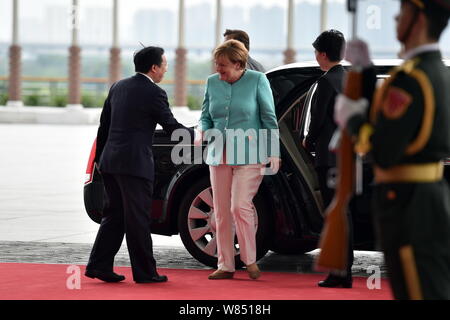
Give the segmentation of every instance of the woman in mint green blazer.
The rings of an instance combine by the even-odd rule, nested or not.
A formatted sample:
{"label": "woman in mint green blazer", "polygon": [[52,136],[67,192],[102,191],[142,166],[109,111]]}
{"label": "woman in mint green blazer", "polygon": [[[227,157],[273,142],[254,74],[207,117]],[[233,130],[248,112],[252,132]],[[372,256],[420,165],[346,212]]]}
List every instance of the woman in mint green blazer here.
{"label": "woman in mint green blazer", "polygon": [[214,56],[217,73],[208,78],[199,127],[202,139],[208,140],[207,156],[205,161],[210,167],[210,176],[213,193],[214,212],[217,224],[216,233],[218,257],[218,269],[209,275],[209,279],[228,279],[234,276],[235,267],[234,258],[235,254],[234,245],[233,220],[234,220],[240,251],[240,257],[247,267],[250,278],[256,279],[261,275],[256,262],[256,242],[257,218],[255,209],[252,201],[266,172],[265,165],[270,164],[271,174],[277,173],[280,164],[278,127],[271,88],[264,73],[245,69],[249,53],[241,42],[234,40],[228,40],[215,49]]}

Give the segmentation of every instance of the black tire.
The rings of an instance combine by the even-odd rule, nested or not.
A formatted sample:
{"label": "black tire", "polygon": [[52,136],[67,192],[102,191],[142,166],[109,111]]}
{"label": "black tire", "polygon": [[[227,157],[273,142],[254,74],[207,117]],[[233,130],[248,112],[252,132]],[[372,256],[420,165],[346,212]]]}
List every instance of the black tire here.
{"label": "black tire", "polygon": [[[215,220],[211,219],[212,207],[212,198],[211,187],[209,177],[205,177],[194,184],[185,194],[182,198],[178,218],[178,228],[182,242],[190,254],[198,261],[210,267],[217,268],[217,250],[214,244],[215,240]],[[258,228],[256,237],[257,253],[257,260],[261,259],[267,253],[270,241],[273,236],[273,225],[268,206],[261,195],[257,194],[254,199],[254,203],[258,216]],[[189,218],[189,214],[190,210],[195,210],[199,215],[202,212],[208,216],[207,218],[193,218]],[[190,232],[194,229],[198,231],[197,235],[205,232],[203,236],[194,240]],[[243,266],[243,265],[237,253],[235,260],[236,269]],[[238,242],[235,236],[235,244]],[[200,198],[206,199],[206,202]],[[200,209],[199,213],[196,209]],[[211,206],[207,203],[211,203]]]}

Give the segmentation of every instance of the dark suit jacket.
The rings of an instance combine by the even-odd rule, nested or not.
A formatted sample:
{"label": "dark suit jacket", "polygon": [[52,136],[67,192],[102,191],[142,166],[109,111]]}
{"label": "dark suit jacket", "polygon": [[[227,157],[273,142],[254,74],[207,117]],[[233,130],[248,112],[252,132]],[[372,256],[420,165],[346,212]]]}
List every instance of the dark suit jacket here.
{"label": "dark suit jacket", "polygon": [[311,108],[311,121],[309,127],[308,135],[306,138],[306,146],[308,150],[315,151],[315,167],[325,166],[330,167],[336,166],[336,158],[335,154],[329,151],[328,146],[333,134],[337,127],[334,121],[334,106],[336,95],[342,91],[343,81],[345,70],[340,64],[332,68],[319,79],[317,83],[317,88],[312,99]]}
{"label": "dark suit jacket", "polygon": [[144,75],[138,73],[134,76],[116,82],[111,88],[104,104],[97,136],[96,161],[99,165],[100,171],[105,173],[130,175],[144,178],[153,181],[154,175],[154,168],[152,148],[154,131],[158,122],[170,135],[174,129],[183,128],[189,131],[192,141],[194,133],[192,129],[186,128],[175,120],[170,109],[165,91],[155,84]]}
{"label": "dark suit jacket", "polygon": [[253,57],[248,56],[247,67],[247,69],[253,70],[265,73],[265,69],[264,68],[259,62],[252,58]]}

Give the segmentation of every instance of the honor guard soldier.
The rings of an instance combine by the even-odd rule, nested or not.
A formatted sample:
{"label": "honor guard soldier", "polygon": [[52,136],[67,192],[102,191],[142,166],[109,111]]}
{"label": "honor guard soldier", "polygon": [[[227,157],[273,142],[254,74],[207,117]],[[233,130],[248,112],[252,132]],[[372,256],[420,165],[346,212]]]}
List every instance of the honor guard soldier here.
{"label": "honor guard soldier", "polygon": [[372,206],[376,229],[377,239],[384,253],[392,289],[396,299],[450,299],[450,190],[443,176],[443,159],[450,156],[450,72],[443,63],[438,43],[440,36],[447,25],[450,14],[450,0],[401,0],[401,8],[397,18],[397,38],[403,46],[402,55],[404,63],[390,72],[390,76],[373,95],[376,80],[369,56],[367,45],[362,40],[354,40],[347,45],[346,59],[353,64],[363,66],[363,89],[366,99],[351,100],[342,95],[338,97],[335,109],[335,118],[339,126],[347,128],[355,139],[355,152],[362,154],[369,152],[374,162],[375,183]]}

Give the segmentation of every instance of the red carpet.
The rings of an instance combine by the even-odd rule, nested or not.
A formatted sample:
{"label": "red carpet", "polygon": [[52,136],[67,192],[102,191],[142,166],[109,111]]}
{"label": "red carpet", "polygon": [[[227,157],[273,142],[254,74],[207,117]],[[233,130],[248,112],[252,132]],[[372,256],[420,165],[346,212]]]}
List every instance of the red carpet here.
{"label": "red carpet", "polygon": [[74,273],[67,273],[68,265],[52,264],[0,263],[0,300],[7,300],[109,300],[140,300],[144,299],[153,300],[388,300],[392,299],[389,285],[386,279],[381,279],[381,289],[369,290],[366,285],[367,278],[355,276],[353,289],[342,289],[320,288],[315,284],[325,276],[318,274],[302,274],[271,272],[263,272],[261,278],[255,281],[248,279],[246,271],[237,271],[233,280],[208,280],[207,275],[212,271],[206,270],[159,269],[159,273],[167,275],[169,279],[167,283],[135,284],[132,279],[130,267],[116,267],[115,271],[126,276],[126,280],[120,283],[112,284],[102,282],[96,279],[89,279],[84,276],[85,266],[80,266],[81,272],[81,289],[67,289],[67,281]]}

